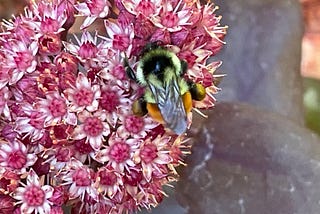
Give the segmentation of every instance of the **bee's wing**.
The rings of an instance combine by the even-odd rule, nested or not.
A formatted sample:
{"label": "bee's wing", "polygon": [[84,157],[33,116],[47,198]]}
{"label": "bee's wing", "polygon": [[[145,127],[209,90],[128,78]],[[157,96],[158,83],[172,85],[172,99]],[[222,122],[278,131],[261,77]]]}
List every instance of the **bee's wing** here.
{"label": "bee's wing", "polygon": [[181,100],[180,89],[177,81],[177,77],[175,76],[169,80],[168,80],[163,83],[163,87],[159,87],[153,84],[149,84],[150,90],[154,95],[160,111],[164,121],[169,128],[177,134],[181,134],[185,132],[187,128],[187,118],[182,99]]}

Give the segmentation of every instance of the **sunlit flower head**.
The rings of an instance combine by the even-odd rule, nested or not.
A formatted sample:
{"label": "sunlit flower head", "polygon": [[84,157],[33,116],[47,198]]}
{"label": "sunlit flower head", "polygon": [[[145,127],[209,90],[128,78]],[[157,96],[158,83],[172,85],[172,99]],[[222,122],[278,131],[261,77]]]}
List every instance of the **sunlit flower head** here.
{"label": "sunlit flower head", "polygon": [[[162,187],[179,178],[176,166],[185,165],[184,157],[190,153],[191,148],[186,133],[192,123],[192,114],[197,113],[204,116],[200,109],[211,109],[215,104],[215,94],[220,91],[216,84],[218,78],[223,76],[215,73],[222,62],[212,59],[222,48],[227,27],[220,25],[221,16],[216,15],[218,7],[211,3],[204,4],[197,0],[175,0],[171,1],[155,0],[82,0],[30,0],[23,13],[1,22],[0,45],[0,212],[31,214],[38,213],[63,214],[65,208],[72,213],[103,213],[110,214],[133,213],[143,209],[150,209],[158,205],[166,195]],[[152,58],[152,50],[161,55],[162,51],[176,59],[171,61],[164,56]],[[175,105],[179,106],[178,111],[180,120],[172,121],[168,115],[175,114]],[[182,70],[183,74],[169,78],[172,68]],[[170,109],[160,103],[163,99],[180,101],[171,103]],[[169,125],[174,123],[178,125],[182,122],[184,128],[180,133]],[[195,85],[200,87],[201,98],[195,97]],[[168,74],[164,77],[163,70]]]}

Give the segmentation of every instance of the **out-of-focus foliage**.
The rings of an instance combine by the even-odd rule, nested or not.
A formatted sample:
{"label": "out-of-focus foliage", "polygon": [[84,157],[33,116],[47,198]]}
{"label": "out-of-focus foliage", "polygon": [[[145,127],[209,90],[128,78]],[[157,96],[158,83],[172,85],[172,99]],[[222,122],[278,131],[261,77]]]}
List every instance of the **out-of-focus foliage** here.
{"label": "out-of-focus foliage", "polygon": [[320,135],[320,80],[305,78],[304,81],[305,92],[304,93],[304,100],[305,112],[306,126],[311,129],[315,131]]}

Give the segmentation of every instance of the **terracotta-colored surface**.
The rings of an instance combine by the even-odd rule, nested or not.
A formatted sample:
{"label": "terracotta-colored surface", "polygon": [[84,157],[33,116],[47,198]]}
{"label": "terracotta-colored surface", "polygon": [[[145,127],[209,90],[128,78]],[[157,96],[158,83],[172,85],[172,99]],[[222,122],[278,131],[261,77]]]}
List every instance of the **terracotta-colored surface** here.
{"label": "terracotta-colored surface", "polygon": [[17,14],[18,12],[22,12],[24,7],[25,6],[27,1],[25,0],[0,0],[0,20],[5,19],[10,19],[12,16],[12,14]]}
{"label": "terracotta-colored surface", "polygon": [[302,56],[301,69],[302,75],[308,77],[312,77],[320,79],[320,33],[306,33],[304,36],[302,43]]}
{"label": "terracotta-colored surface", "polygon": [[305,26],[305,34],[302,43],[302,56],[301,71],[303,76],[316,78],[320,79],[320,0],[300,0],[302,4],[304,18]]}

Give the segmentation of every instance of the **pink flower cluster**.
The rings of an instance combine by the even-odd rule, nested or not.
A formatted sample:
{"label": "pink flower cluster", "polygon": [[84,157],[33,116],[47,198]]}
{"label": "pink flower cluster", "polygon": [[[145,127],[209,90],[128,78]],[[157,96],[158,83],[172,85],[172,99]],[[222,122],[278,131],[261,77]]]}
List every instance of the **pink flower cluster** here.
{"label": "pink flower cluster", "polygon": [[[158,205],[165,194],[162,187],[177,178],[175,167],[183,163],[183,156],[191,151],[185,135],[176,136],[147,115],[143,117],[132,115],[131,104],[142,95],[144,89],[127,77],[124,66],[124,56],[128,57],[130,64],[135,65],[144,46],[151,42],[159,42],[189,64],[186,77],[205,86],[206,96],[203,101],[193,101],[193,109],[213,107],[215,100],[213,95],[219,90],[214,84],[214,72],[221,62],[206,62],[209,58],[215,55],[223,45],[226,28],[219,25],[220,17],[215,15],[216,6],[209,4],[202,5],[199,1],[181,0],[115,0],[113,6],[108,0],[89,0],[78,2],[74,0],[32,0],[23,15],[15,16],[12,20],[3,22],[0,37],[0,209],[3,213],[63,213],[62,206],[71,207],[73,213],[114,213],[133,212],[141,208],[149,209]],[[81,36],[74,35],[67,39],[69,29],[73,27],[77,16],[85,16],[84,21],[80,28]],[[106,33],[102,32],[90,33],[87,29],[97,19],[104,19]]]}

